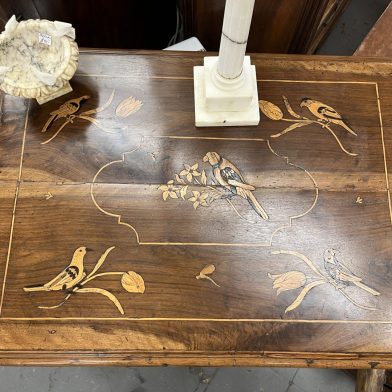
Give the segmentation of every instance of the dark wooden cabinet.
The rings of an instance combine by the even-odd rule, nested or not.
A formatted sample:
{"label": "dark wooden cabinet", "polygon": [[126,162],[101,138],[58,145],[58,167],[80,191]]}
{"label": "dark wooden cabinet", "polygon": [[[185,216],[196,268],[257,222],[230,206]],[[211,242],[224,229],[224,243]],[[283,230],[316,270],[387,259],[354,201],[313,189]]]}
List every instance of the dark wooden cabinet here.
{"label": "dark wooden cabinet", "polygon": [[[0,29],[2,30],[6,21],[14,14],[20,19],[40,18],[70,22],[76,28],[78,44],[83,47],[150,49],[164,49],[178,28],[178,38],[198,37],[207,50],[218,51],[225,4],[225,0],[166,0],[161,2],[149,0],[138,1],[134,0],[113,0],[109,2],[102,0],[12,0],[0,0]],[[335,19],[342,11],[348,0],[256,0],[248,47],[248,52],[291,53],[313,53],[327,34]],[[177,5],[179,12],[179,18],[177,26]]]}
{"label": "dark wooden cabinet", "polygon": [[4,23],[14,14],[20,19],[40,18],[52,20],[59,20],[72,23],[76,29],[78,45],[84,47],[93,47],[143,49],[161,49],[165,48],[176,30],[176,0],[155,1],[149,0],[138,1],[132,0],[45,0],[0,0],[1,31],[4,27]]}
{"label": "dark wooden cabinet", "polygon": [[[343,10],[348,1],[344,0],[256,0],[248,46],[248,52],[291,53],[312,53],[328,32],[336,18]],[[198,37],[207,50],[218,51],[223,18],[225,0],[180,0],[180,6],[184,20],[184,32],[185,38],[193,35]]]}

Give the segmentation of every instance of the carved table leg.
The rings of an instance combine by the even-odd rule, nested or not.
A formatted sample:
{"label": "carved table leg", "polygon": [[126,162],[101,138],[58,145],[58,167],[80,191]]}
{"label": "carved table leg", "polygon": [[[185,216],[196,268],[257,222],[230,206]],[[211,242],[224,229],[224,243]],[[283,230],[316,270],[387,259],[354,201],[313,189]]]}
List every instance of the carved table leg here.
{"label": "carved table leg", "polygon": [[383,387],[385,380],[385,374],[386,374],[385,370],[379,369],[364,369],[362,370],[357,370],[356,392],[383,392]]}

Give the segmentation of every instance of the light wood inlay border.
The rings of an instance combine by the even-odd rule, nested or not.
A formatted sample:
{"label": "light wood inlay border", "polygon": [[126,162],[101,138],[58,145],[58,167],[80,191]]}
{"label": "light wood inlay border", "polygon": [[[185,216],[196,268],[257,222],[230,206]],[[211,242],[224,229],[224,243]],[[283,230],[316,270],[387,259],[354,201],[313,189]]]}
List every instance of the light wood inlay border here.
{"label": "light wood inlay border", "polygon": [[15,193],[11,222],[9,241],[7,253],[6,262],[3,280],[0,301],[0,318],[2,313],[2,308],[4,300],[5,290],[9,264],[10,260],[14,227],[15,221],[16,209],[19,192],[22,174],[23,162],[25,146],[26,134],[28,122],[29,113],[30,105],[30,101],[28,101],[25,120],[24,124],[24,128],[22,140],[22,145],[21,149],[19,169],[18,176]]}
{"label": "light wood inlay border", "polygon": [[139,322],[148,321],[169,321],[202,322],[213,322],[226,323],[237,322],[241,323],[246,322],[253,323],[266,323],[301,324],[303,323],[308,324],[392,324],[392,320],[349,320],[307,319],[271,319],[267,318],[263,319],[241,318],[190,318],[160,317],[162,318],[154,317],[149,318],[147,317],[90,317],[0,317],[1,320],[8,321],[85,321],[141,321]]}
{"label": "light wood inlay border", "polygon": [[[14,202],[9,243],[5,270],[0,301],[0,319],[6,321],[76,321],[80,320],[93,321],[121,321],[125,322],[134,321],[174,321],[197,322],[216,322],[220,323],[241,322],[270,323],[295,324],[392,324],[392,320],[334,320],[322,319],[318,320],[302,319],[270,319],[234,318],[230,319],[220,318],[166,318],[108,317],[63,317],[59,318],[53,317],[1,317],[1,311],[5,292],[7,275],[12,247],[12,242],[17,202],[22,176],[26,134],[28,124],[29,104],[26,113],[18,178]],[[377,82],[352,81],[320,81],[298,80],[258,79],[258,82],[285,83],[328,84],[345,84],[374,85],[376,93],[380,123],[380,128],[384,163],[386,187],[387,192],[390,218],[392,223],[392,207],[388,175],[386,150],[384,136],[384,130],[378,84]],[[198,137],[175,135],[171,136],[151,136],[155,138],[190,139],[254,141],[266,142],[266,139],[254,138],[228,138],[206,137]],[[125,78],[132,79],[132,76],[126,75],[82,74],[75,74],[80,77]],[[143,78],[150,79],[183,80],[193,80],[193,77],[181,77],[149,76],[147,75]],[[196,243],[167,243],[147,243],[138,243],[141,245],[195,245],[199,246],[204,244]],[[236,244],[228,244],[232,246],[256,247],[258,246],[269,247],[272,245]],[[224,246],[227,244],[205,244],[216,246]],[[94,181],[91,184],[93,187]],[[315,206],[313,205],[310,210]]]}
{"label": "light wood inlay border", "polygon": [[387,160],[385,143],[384,138],[384,131],[382,114],[381,107],[381,102],[379,94],[378,84],[376,83],[375,82],[378,107],[378,108],[380,123],[381,136],[383,152],[384,161],[384,165],[386,185],[388,197],[389,210],[391,222],[392,225],[392,213],[391,198],[389,184],[389,180],[387,164]]}

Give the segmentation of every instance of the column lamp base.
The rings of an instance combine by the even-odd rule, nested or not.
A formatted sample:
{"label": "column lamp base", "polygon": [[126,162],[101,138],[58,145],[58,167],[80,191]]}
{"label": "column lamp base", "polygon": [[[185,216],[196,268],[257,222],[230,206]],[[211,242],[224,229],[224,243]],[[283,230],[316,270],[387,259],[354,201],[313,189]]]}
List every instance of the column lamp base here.
{"label": "column lamp base", "polygon": [[249,56],[245,56],[243,69],[241,75],[234,79],[225,79],[219,76],[216,69],[218,61],[218,57],[204,57],[204,66],[198,66],[194,67],[195,120],[196,127],[231,126],[255,126],[259,124],[260,118],[256,75],[255,66],[251,65]]}

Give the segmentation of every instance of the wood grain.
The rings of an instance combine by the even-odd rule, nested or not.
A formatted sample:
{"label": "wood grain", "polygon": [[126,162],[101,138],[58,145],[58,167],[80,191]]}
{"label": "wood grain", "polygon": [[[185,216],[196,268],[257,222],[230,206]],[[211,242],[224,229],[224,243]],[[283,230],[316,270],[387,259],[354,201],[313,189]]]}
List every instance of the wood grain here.
{"label": "wood grain", "polygon": [[390,57],[392,54],[392,47],[389,40],[389,37],[391,33],[392,5],[390,4],[365,38],[357,49],[354,54],[356,56],[379,56]]}
{"label": "wood grain", "polygon": [[[278,53],[311,53],[310,49],[314,51],[321,40],[326,34],[335,17],[340,14],[346,1],[340,1],[341,5],[333,7],[330,0],[316,1],[299,0],[295,1],[281,0],[277,1],[257,0],[255,5],[248,45],[248,51],[253,52]],[[184,33],[186,38],[197,36],[207,50],[218,51],[220,40],[225,2],[221,0],[208,1],[202,0],[183,0],[179,2],[184,21]]]}
{"label": "wood grain", "polygon": [[[8,96],[3,97],[1,130],[0,223],[0,278],[4,289],[0,317],[0,364],[155,365],[159,364],[233,366],[301,366],[359,368],[383,368],[391,366],[391,256],[390,237],[392,233],[389,185],[391,168],[392,85],[388,76],[392,65],[384,60],[253,55],[257,69],[260,99],[266,102],[259,127],[199,129],[194,127],[192,66],[202,62],[200,54],[89,51],[81,54],[80,68],[72,82],[73,93],[41,106]],[[53,112],[67,101],[89,96],[76,111],[45,125]],[[217,156],[220,173],[234,167],[242,177],[226,177],[232,187],[223,184],[210,157]],[[354,133],[349,132],[340,122],[322,117],[335,109]],[[259,215],[246,189],[268,214],[268,220]],[[82,264],[72,262],[77,249],[86,249]],[[328,109],[312,113],[307,98]],[[49,284],[58,275],[69,280]],[[303,120],[303,126],[287,129]]]}
{"label": "wood grain", "polygon": [[368,370],[362,370],[358,371],[357,376],[356,392],[381,392],[384,390],[385,374],[385,370],[377,369],[372,369]]}

